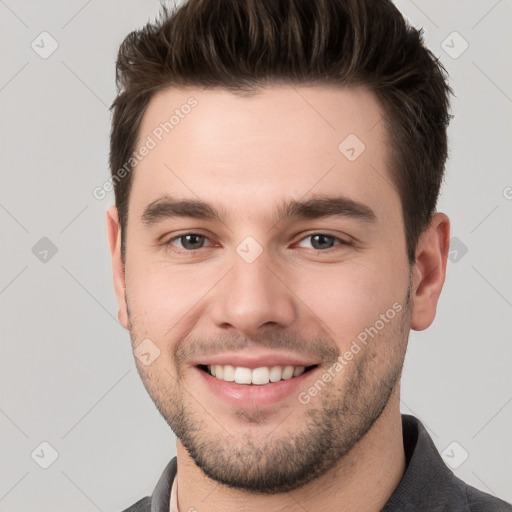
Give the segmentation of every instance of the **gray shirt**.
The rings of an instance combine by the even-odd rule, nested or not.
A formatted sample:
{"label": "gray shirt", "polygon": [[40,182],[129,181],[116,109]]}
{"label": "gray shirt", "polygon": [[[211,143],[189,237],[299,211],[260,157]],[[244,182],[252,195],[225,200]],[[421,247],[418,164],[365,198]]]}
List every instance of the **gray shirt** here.
{"label": "gray shirt", "polygon": [[[512,512],[512,505],[468,485],[454,475],[442,459],[426,429],[418,419],[409,415],[402,415],[403,435],[406,464],[406,469],[398,486],[382,510],[384,512]],[[171,487],[177,472],[177,460],[175,456],[168,464],[161,476],[151,496],[143,498],[122,512],[169,512]]]}

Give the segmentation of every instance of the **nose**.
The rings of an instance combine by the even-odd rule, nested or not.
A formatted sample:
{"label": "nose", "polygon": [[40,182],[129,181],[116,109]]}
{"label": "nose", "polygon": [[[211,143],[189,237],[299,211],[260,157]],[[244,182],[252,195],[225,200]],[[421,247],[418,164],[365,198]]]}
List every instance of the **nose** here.
{"label": "nose", "polygon": [[231,328],[248,337],[256,337],[263,329],[274,328],[288,328],[296,321],[297,309],[296,297],[287,282],[286,276],[281,274],[275,265],[271,265],[267,258],[263,254],[250,264],[237,255],[234,256],[232,268],[216,288],[213,299],[212,318],[217,328],[227,329]]}

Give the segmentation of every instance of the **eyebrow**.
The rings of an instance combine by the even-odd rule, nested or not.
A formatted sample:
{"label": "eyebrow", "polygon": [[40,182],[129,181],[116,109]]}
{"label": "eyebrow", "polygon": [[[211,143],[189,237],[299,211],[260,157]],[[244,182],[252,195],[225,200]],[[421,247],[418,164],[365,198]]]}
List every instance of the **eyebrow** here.
{"label": "eyebrow", "polygon": [[[334,197],[318,197],[303,201],[291,200],[283,202],[276,210],[273,218],[276,224],[284,220],[297,219],[318,219],[330,217],[350,218],[370,222],[375,222],[377,218],[373,210],[368,206],[362,203],[342,196]],[[148,204],[145,208],[141,218],[142,222],[147,225],[153,225],[167,219],[183,217],[217,221],[223,223],[231,216],[228,210],[217,207],[201,200],[181,200],[175,199],[168,195],[166,195]]]}

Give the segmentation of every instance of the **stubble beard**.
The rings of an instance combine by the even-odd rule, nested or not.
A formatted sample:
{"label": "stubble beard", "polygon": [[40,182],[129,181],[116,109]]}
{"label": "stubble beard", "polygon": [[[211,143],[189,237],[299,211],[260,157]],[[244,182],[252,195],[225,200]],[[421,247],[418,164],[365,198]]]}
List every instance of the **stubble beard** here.
{"label": "stubble beard", "polygon": [[[266,437],[248,433],[261,418],[257,410],[249,414],[240,411],[240,416],[252,428],[230,433],[193,397],[193,391],[186,388],[178,370],[177,379],[167,370],[162,374],[157,374],[137,362],[137,367],[145,387],[159,411],[198,467],[211,479],[232,488],[267,495],[292,491],[317,478],[338,464],[370,430],[386,408],[392,394],[398,388],[404,360],[410,326],[411,305],[409,288],[403,309],[395,318],[395,322],[383,333],[379,333],[378,347],[369,342],[340,373],[305,406],[299,402],[286,420]],[[131,322],[132,346],[139,342]],[[292,433],[284,431],[285,425],[298,425]]]}

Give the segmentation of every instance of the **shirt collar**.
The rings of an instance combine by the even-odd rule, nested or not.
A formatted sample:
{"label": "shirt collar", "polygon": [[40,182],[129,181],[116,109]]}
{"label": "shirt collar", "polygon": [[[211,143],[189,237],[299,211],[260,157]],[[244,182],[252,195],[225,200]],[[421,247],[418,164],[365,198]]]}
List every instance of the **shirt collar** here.
{"label": "shirt collar", "polygon": [[177,471],[177,458],[175,457],[168,463],[156,485],[151,497],[151,512],[169,512],[170,508],[170,493]]}
{"label": "shirt collar", "polygon": [[450,504],[452,510],[464,509],[466,503],[464,482],[456,477],[443,461],[430,436],[421,422],[413,416],[407,415],[402,415],[402,422],[404,449],[406,460],[406,469],[399,484],[381,512],[408,511],[420,512],[424,511],[445,510],[446,504]]}

